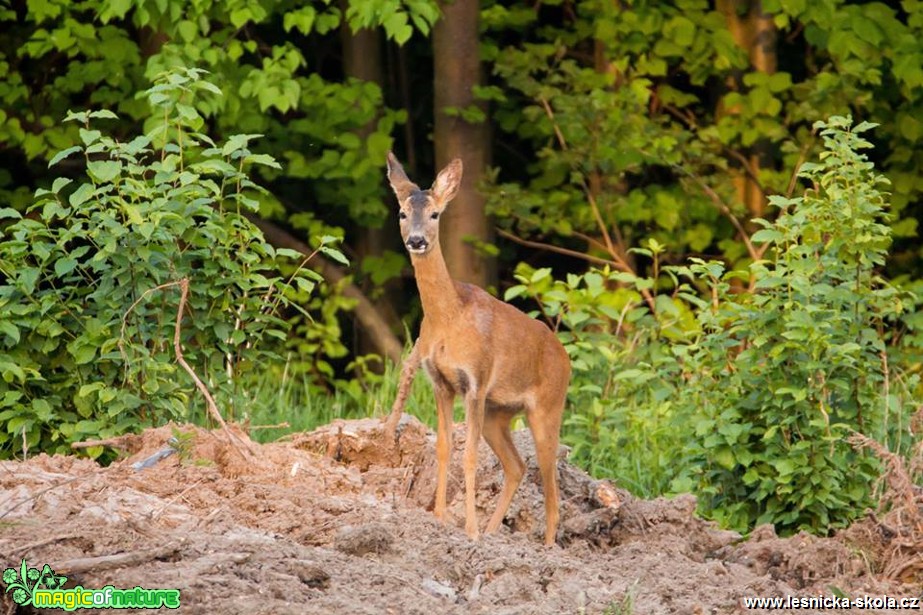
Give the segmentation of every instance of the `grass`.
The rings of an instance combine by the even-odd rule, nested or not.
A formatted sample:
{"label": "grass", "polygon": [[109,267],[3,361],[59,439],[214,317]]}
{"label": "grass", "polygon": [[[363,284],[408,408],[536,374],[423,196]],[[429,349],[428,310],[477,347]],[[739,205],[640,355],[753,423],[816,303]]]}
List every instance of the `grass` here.
{"label": "grass", "polygon": [[[353,419],[388,415],[395,396],[400,373],[398,366],[388,363],[383,374],[370,374],[363,380],[338,381],[333,389],[325,389],[312,382],[309,376],[301,375],[291,376],[283,365],[261,372],[253,372],[239,383],[238,392],[226,406],[228,419],[248,421],[251,426],[271,426],[287,423],[287,427],[258,429],[251,434],[255,440],[263,442],[274,440],[289,433],[308,431],[337,419]],[[433,428],[436,424],[435,405],[431,387],[425,375],[417,372],[405,410]]]}

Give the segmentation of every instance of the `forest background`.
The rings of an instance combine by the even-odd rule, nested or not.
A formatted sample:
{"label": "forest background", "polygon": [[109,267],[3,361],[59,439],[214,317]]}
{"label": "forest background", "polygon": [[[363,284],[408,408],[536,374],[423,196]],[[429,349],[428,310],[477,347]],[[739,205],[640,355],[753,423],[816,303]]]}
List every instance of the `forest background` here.
{"label": "forest background", "polygon": [[[64,451],[75,441],[113,436],[166,420],[208,421],[206,407],[182,362],[199,372],[227,418],[304,429],[335,417],[379,414],[390,405],[400,356],[421,318],[412,272],[397,233],[396,208],[383,176],[386,152],[393,149],[422,183],[455,156],[464,159],[466,180],[442,221],[441,240],[452,275],[481,285],[549,322],[565,343],[575,367],[564,433],[573,461],[644,496],[693,491],[703,513],[739,530],[772,521],[781,530],[827,531],[864,514],[883,466],[862,435],[894,454],[920,480],[923,252],[918,237],[923,195],[923,2],[763,0],[645,2],[600,0],[503,1],[355,0],[301,2],[266,0],[6,0],[0,9],[0,457]],[[408,410],[432,422],[433,402],[421,377]],[[109,460],[110,450],[91,446],[87,454]]]}

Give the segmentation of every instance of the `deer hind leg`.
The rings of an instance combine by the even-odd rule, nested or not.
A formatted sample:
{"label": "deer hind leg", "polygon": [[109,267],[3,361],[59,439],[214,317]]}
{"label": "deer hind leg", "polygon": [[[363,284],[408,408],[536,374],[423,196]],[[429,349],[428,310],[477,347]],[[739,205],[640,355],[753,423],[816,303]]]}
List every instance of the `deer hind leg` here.
{"label": "deer hind leg", "polygon": [[550,545],[555,543],[559,514],[559,497],[557,479],[557,454],[559,442],[560,426],[563,409],[563,400],[552,405],[540,406],[527,414],[529,425],[534,438],[537,461],[542,479],[546,518],[545,544]]}
{"label": "deer hind leg", "polygon": [[479,533],[476,512],[476,479],[478,447],[484,422],[486,395],[473,386],[466,394],[465,398],[466,412],[466,443],[463,460],[465,483],[466,533],[471,540],[477,540]]}
{"label": "deer hind leg", "polygon": [[455,395],[451,390],[434,384],[434,389],[438,417],[436,446],[437,468],[437,481],[434,510],[435,516],[441,521],[445,521],[447,490],[448,469],[451,452],[453,436],[453,407]]}
{"label": "deer hind leg", "polygon": [[510,429],[511,415],[497,410],[487,410],[484,421],[483,435],[502,465],[504,476],[503,487],[495,510],[487,525],[485,533],[493,533],[499,528],[507,512],[525,472],[525,466],[512,440]]}
{"label": "deer hind leg", "polygon": [[420,353],[418,347],[418,342],[415,342],[413,347],[410,353],[403,363],[397,393],[391,411],[385,422],[385,433],[389,440],[396,440],[397,436],[397,427],[401,418],[412,383],[421,362]]}

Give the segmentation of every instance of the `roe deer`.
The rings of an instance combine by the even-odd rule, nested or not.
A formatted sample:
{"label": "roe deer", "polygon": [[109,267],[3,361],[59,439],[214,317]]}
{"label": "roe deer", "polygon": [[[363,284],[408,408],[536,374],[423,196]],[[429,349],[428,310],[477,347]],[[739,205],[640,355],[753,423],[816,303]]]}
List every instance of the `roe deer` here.
{"label": "roe deer", "polygon": [[465,484],[466,534],[474,540],[479,536],[475,507],[475,479],[479,438],[483,436],[502,464],[505,479],[496,509],[486,527],[487,534],[498,530],[526,469],[511,439],[510,422],[517,413],[524,412],[534,439],[537,460],[543,484],[546,517],[545,544],[554,544],[560,514],[556,464],[560,429],[571,368],[567,353],[550,328],[476,286],[451,279],[439,245],[439,216],[457,193],[462,174],[462,161],[456,158],[440,172],[430,190],[422,190],[409,179],[398,160],[388,153],[388,178],[399,202],[401,236],[410,256],[422,303],[424,316],[418,338],[403,365],[397,397],[386,423],[386,433],[395,434],[413,377],[422,363],[433,385],[438,415],[436,451],[438,471],[434,513],[437,518],[445,521],[447,480],[453,425],[453,401],[458,394],[463,397],[466,414],[467,438],[463,460]]}

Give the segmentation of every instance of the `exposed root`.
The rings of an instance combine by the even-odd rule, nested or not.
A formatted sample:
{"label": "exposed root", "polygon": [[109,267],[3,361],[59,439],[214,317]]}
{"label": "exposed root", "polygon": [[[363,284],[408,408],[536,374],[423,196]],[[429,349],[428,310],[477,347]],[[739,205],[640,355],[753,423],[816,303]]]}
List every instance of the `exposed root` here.
{"label": "exposed root", "polygon": [[879,509],[877,515],[870,515],[877,527],[879,538],[875,543],[881,545],[878,555],[882,573],[885,577],[906,582],[918,582],[923,579],[923,489],[915,484],[913,478],[921,474],[920,460],[923,455],[923,441],[915,447],[912,461],[909,468],[902,457],[890,451],[882,444],[860,433],[854,433],[847,440],[856,449],[869,449],[883,462],[885,471],[876,485],[876,490],[879,494]]}

